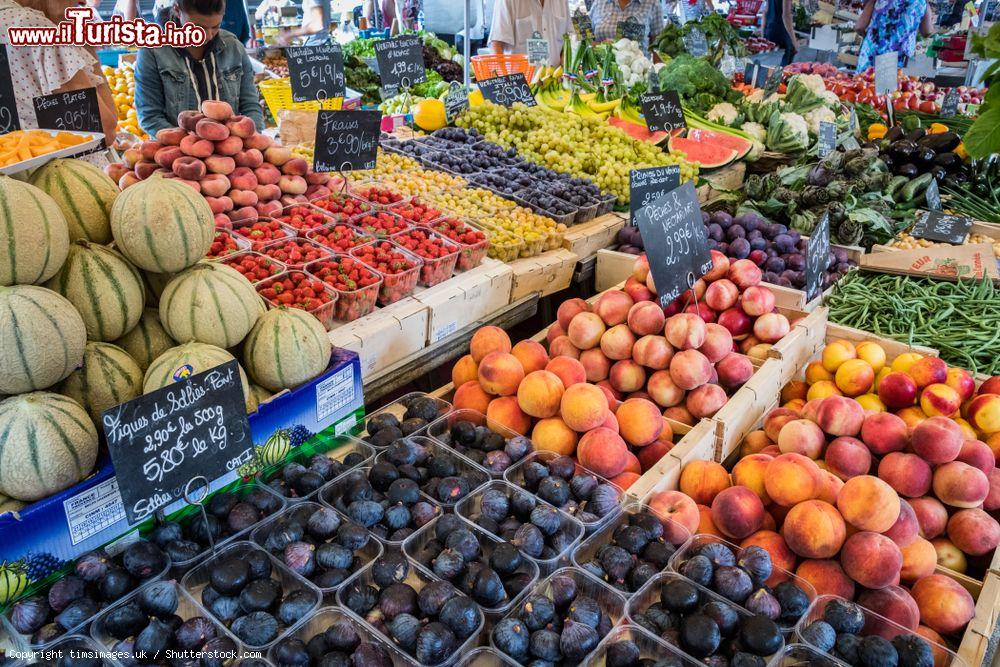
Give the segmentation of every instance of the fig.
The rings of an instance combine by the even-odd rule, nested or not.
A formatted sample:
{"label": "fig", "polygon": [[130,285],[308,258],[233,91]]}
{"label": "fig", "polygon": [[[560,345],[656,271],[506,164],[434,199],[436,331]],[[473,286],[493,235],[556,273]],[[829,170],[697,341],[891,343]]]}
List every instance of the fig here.
{"label": "fig", "polygon": [[372,576],[375,584],[381,588],[385,588],[394,583],[400,583],[405,580],[409,572],[409,562],[401,551],[386,551],[382,556],[375,561],[372,567]]}
{"label": "fig", "polygon": [[175,631],[174,635],[176,642],[177,648],[184,650],[196,651],[201,649],[210,640],[216,637],[216,628],[214,624],[206,618],[202,616],[196,616],[187,620]]}
{"label": "fig", "polygon": [[76,563],[74,569],[76,575],[84,581],[90,583],[95,582],[102,578],[107,572],[109,568],[109,560],[104,556],[97,552],[88,552],[79,558]]}
{"label": "fig", "polygon": [[38,595],[34,595],[16,602],[13,606],[10,613],[10,620],[15,630],[23,635],[30,635],[37,631],[45,625],[49,615],[50,607],[45,597]]}
{"label": "fig", "polygon": [[281,602],[278,608],[277,615],[278,620],[287,626],[292,625],[300,619],[306,616],[315,604],[315,599],[312,594],[305,590],[296,590],[285,597]]}
{"label": "fig", "polygon": [[136,635],[147,625],[148,615],[134,602],[129,602],[110,611],[104,618],[104,628],[114,638],[123,640]]}
{"label": "fig", "polygon": [[420,630],[417,636],[415,652],[418,661],[424,664],[435,664],[445,661],[458,648],[458,642],[454,633],[441,622],[431,622]]}
{"label": "fig", "polygon": [[171,627],[167,622],[157,618],[152,618],[143,630],[135,637],[134,644],[134,651],[137,653],[145,652],[150,655],[156,654],[158,652],[164,651],[168,648],[173,631]]}
{"label": "fig", "polygon": [[243,559],[236,557],[231,557],[213,565],[209,572],[210,583],[215,590],[224,595],[237,595],[249,581],[249,566]]}
{"label": "fig", "polygon": [[249,583],[240,593],[238,599],[241,610],[246,613],[271,610],[277,606],[282,594],[281,586],[277,581],[270,579],[258,579]]}
{"label": "fig", "polygon": [[145,579],[159,574],[165,570],[168,564],[168,559],[162,550],[152,542],[141,540],[128,546],[123,553],[123,566],[130,575],[138,579]]}
{"label": "fig", "polygon": [[323,507],[314,511],[307,521],[306,528],[309,534],[319,540],[326,540],[331,538],[337,531],[341,523],[340,517],[331,509]]}
{"label": "fig", "polygon": [[231,626],[232,632],[248,646],[257,647],[263,646],[272,641],[278,635],[278,621],[269,613],[260,611],[251,613],[236,619]]}
{"label": "fig", "polygon": [[109,568],[108,572],[98,581],[98,592],[103,599],[108,602],[114,602],[133,590],[135,583],[133,579],[128,573],[121,569],[113,566]]}
{"label": "fig", "polygon": [[389,636],[399,645],[408,652],[414,652],[421,627],[420,621],[412,615],[407,613],[403,613],[398,615],[390,621],[387,626]]}
{"label": "fig", "polygon": [[481,612],[478,606],[469,598],[463,595],[458,595],[447,601],[443,606],[439,615],[439,620],[449,628],[459,639],[463,641],[478,631],[481,624]]}
{"label": "fig", "polygon": [[61,612],[73,602],[81,598],[85,595],[85,584],[84,580],[76,576],[70,575],[62,578],[53,583],[48,592],[48,603],[52,610],[57,613]]}
{"label": "fig", "polygon": [[417,610],[417,593],[410,585],[403,583],[394,583],[381,591],[379,596],[378,607],[385,617],[390,620],[400,613],[414,614]]}
{"label": "fig", "polygon": [[294,572],[306,578],[310,577],[316,570],[315,546],[304,542],[293,542],[286,546],[283,552],[283,562]]}
{"label": "fig", "polygon": [[594,649],[599,641],[598,633],[594,628],[586,624],[571,620],[567,620],[563,626],[560,638],[560,649],[563,655],[567,660],[579,662]]}

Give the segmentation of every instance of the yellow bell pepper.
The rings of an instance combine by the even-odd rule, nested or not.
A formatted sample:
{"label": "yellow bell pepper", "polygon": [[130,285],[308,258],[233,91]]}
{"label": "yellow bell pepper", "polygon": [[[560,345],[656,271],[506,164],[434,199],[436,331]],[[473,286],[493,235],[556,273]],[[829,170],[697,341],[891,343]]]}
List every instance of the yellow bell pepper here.
{"label": "yellow bell pepper", "polygon": [[888,128],[886,125],[879,123],[875,123],[869,126],[867,137],[869,141],[883,138],[888,133]]}
{"label": "yellow bell pepper", "polygon": [[932,134],[943,133],[949,131],[949,127],[943,124],[935,122],[930,125],[927,130],[927,134]]}
{"label": "yellow bell pepper", "polygon": [[964,141],[956,147],[953,152],[957,155],[965,162],[968,158],[968,154],[964,146]]}

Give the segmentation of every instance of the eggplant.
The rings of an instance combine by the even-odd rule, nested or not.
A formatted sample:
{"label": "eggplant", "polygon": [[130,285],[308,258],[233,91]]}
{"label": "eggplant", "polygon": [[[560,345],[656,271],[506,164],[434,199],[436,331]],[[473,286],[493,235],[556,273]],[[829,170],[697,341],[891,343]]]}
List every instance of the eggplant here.
{"label": "eggplant", "polygon": [[908,162],[898,167],[896,174],[910,178],[914,178],[919,175],[919,171],[917,167],[913,164]]}
{"label": "eggplant", "polygon": [[919,127],[910,131],[905,134],[905,138],[911,141],[917,142],[924,137],[927,133],[925,129],[921,127]]}
{"label": "eggplant", "polygon": [[895,161],[892,156],[886,153],[880,158],[890,172],[894,172]]}
{"label": "eggplant", "polygon": [[961,171],[948,175],[944,181],[945,185],[958,188],[964,186],[968,181],[968,175]]}
{"label": "eggplant", "polygon": [[931,168],[929,173],[933,176],[935,180],[939,182],[943,181],[948,174],[947,170],[942,166],[935,166]]}
{"label": "eggplant", "polygon": [[929,134],[918,141],[920,145],[931,149],[938,153],[942,153],[952,151],[961,143],[961,139],[956,133],[948,131],[934,134]]}
{"label": "eggplant", "polygon": [[891,144],[890,149],[890,153],[898,160],[907,162],[911,161],[918,151],[918,145],[914,142],[906,139],[902,139]]}
{"label": "eggplant", "polygon": [[904,136],[904,131],[902,127],[898,125],[895,125],[888,130],[885,137],[888,141],[893,142],[903,138]]}
{"label": "eggplant", "polygon": [[938,153],[932,162],[936,166],[941,166],[950,172],[955,172],[959,171],[962,165],[962,160],[955,152]]}
{"label": "eggplant", "polygon": [[937,154],[934,150],[924,147],[919,147],[914,157],[917,163],[924,167],[928,167],[934,164]]}

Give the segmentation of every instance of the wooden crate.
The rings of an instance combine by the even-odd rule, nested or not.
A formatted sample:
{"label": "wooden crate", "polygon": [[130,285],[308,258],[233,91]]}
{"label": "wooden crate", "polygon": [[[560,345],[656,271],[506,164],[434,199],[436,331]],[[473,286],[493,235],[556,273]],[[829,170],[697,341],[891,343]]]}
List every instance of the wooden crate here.
{"label": "wooden crate", "polygon": [[427,289],[419,289],[414,295],[414,299],[427,306],[429,311],[426,341],[430,344],[434,344],[473,323],[487,319],[509,303],[513,274],[511,266],[487,257],[480,266],[458,274],[450,280]]}
{"label": "wooden crate", "polygon": [[519,259],[509,263],[513,273],[510,301],[515,301],[533,292],[544,296],[569,288],[578,256],[564,248],[545,252],[534,257]]}
{"label": "wooden crate", "polygon": [[[1000,240],[1000,224],[989,223],[980,221],[974,221],[970,229],[970,234],[980,234],[991,237],[996,240]],[[871,247],[871,253],[886,252],[894,252],[902,249],[886,245],[876,244]],[[997,260],[1000,261],[1000,256]]]}
{"label": "wooden crate", "polygon": [[625,221],[619,214],[610,213],[593,219],[588,222],[570,227],[564,234],[563,248],[576,255],[580,260],[594,255],[601,249],[606,248],[614,242],[618,232],[624,225]]}
{"label": "wooden crate", "polygon": [[597,250],[595,286],[598,291],[604,291],[623,283],[632,273],[632,268],[638,256],[607,249]]}
{"label": "wooden crate", "polygon": [[992,637],[996,634],[998,619],[1000,615],[1000,575],[994,572],[989,572],[984,580],[978,593],[970,591],[977,600],[975,616],[966,629],[956,653],[969,665],[975,667],[985,664]]}

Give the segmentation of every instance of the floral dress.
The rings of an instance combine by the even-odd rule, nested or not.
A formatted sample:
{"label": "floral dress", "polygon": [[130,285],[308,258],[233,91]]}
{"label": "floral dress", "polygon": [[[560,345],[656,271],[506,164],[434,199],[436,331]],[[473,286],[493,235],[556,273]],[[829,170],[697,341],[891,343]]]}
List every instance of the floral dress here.
{"label": "floral dress", "polygon": [[860,73],[873,66],[875,55],[896,51],[899,56],[899,67],[904,66],[908,58],[913,55],[915,49],[917,33],[927,8],[927,0],[876,0],[867,32],[861,46],[857,69]]}

